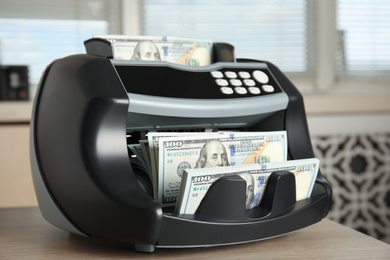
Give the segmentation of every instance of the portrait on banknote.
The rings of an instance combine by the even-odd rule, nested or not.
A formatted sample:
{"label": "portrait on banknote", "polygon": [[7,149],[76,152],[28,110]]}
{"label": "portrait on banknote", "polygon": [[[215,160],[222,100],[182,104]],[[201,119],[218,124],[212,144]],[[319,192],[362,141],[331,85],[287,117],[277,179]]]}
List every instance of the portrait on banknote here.
{"label": "portrait on banknote", "polygon": [[159,61],[161,60],[161,56],[158,48],[156,44],[151,41],[140,41],[136,46],[134,49],[133,54],[131,60],[136,60],[155,61]]}
{"label": "portrait on banknote", "polygon": [[212,140],[205,143],[200,151],[200,154],[198,159],[194,168],[219,167],[222,166],[229,166],[228,157],[226,149],[222,143],[223,142],[221,142],[217,140]]}
{"label": "portrait on banknote", "polygon": [[255,181],[252,175],[248,172],[243,172],[238,174],[238,176],[239,176],[245,180],[246,184],[246,209],[250,209],[251,208],[255,198],[254,189],[255,185]]}

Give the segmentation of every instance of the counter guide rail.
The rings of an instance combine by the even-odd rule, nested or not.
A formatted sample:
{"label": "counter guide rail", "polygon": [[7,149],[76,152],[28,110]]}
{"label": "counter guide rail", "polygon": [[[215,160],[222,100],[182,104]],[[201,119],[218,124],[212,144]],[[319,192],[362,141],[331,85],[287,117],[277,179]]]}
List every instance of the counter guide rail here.
{"label": "counter guide rail", "polygon": [[163,208],[154,198],[152,183],[142,168],[133,163],[127,145],[145,138],[149,131],[273,131],[286,130],[288,139],[288,159],[301,159],[314,157],[308,130],[302,95],[280,70],[270,62],[245,59],[234,59],[234,47],[225,43],[213,43],[213,64],[201,67],[189,67],[163,62],[123,61],[113,59],[113,50],[109,42],[103,39],[95,38],[85,41],[87,53],[69,56],[55,61],[48,66],[41,79],[35,99],[31,127],[31,164],[35,189],[42,214],[47,221],[64,230],[85,236],[106,238],[134,244],[137,251],[152,252],[157,248],[172,247],[197,247],[227,245],[262,240],[290,233],[313,224],[325,217],[330,209],[332,192],[330,187],[319,171],[311,197],[295,202],[295,176],[289,171],[277,171],[270,175],[261,205],[247,211],[245,207],[246,181],[237,176],[224,177],[213,183],[195,214],[191,215],[174,215],[173,207]]}

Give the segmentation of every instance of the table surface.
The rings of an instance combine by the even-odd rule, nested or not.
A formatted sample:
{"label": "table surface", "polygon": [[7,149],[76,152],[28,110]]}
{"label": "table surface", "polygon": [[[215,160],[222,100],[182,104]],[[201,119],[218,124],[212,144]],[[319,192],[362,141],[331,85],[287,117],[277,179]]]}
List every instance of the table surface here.
{"label": "table surface", "polygon": [[33,207],[27,208],[6,208],[0,209],[0,259],[115,259],[170,259],[174,258],[191,259],[298,259],[384,259],[390,259],[390,245],[329,220],[325,219],[318,223],[290,234],[266,240],[236,245],[201,248],[186,248],[178,249],[156,248],[155,253],[143,253],[135,252],[132,245],[105,240],[74,235],[54,227],[43,219],[38,208]]}
{"label": "table surface", "polygon": [[33,103],[32,101],[0,101],[0,123],[29,123],[31,118]]}

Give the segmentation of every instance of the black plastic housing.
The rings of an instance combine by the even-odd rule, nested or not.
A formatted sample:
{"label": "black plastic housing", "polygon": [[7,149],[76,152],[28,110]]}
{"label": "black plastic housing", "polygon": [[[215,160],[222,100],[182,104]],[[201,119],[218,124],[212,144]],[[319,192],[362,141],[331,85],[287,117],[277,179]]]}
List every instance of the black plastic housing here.
{"label": "black plastic housing", "polygon": [[[162,209],[157,201],[141,188],[131,166],[127,149],[126,130],[128,109],[130,105],[127,93],[111,63],[109,49],[103,47],[107,55],[96,55],[85,54],[75,55],[54,61],[45,71],[40,82],[33,111],[32,134],[32,150],[36,157],[39,173],[50,197],[63,216],[81,233],[93,237],[108,238],[135,244],[138,251],[153,251],[155,247],[185,247],[212,246],[248,242],[269,238],[289,233],[318,222],[327,215],[330,207],[332,190],[319,171],[311,198],[295,202],[295,185],[293,173],[287,172],[276,172],[271,175],[263,201],[258,207],[251,210],[245,210],[245,183],[243,179],[235,177],[223,178],[213,184],[195,215],[175,215],[168,209]],[[288,135],[289,159],[300,159],[314,157],[307,126],[302,95],[278,68],[271,63],[262,61],[267,65],[290,99],[286,111],[276,111],[272,117],[244,129],[235,129],[248,131],[273,130],[286,130]],[[239,60],[236,62],[256,62],[252,60]],[[232,189],[235,193],[227,193]]]}

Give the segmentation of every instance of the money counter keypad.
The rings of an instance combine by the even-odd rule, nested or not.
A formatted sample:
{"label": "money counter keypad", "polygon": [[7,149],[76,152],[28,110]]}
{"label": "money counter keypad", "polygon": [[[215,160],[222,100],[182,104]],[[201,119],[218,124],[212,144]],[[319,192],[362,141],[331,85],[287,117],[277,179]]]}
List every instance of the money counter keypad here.
{"label": "money counter keypad", "polygon": [[267,93],[272,93],[276,90],[273,85],[269,84],[269,79],[268,75],[264,72],[260,70],[254,70],[253,72],[243,71],[237,71],[239,72],[231,71],[214,71],[210,72],[212,77],[214,77],[216,83],[220,88],[220,89],[223,94],[230,95],[234,93],[242,95],[247,94],[260,95],[263,91]]}

